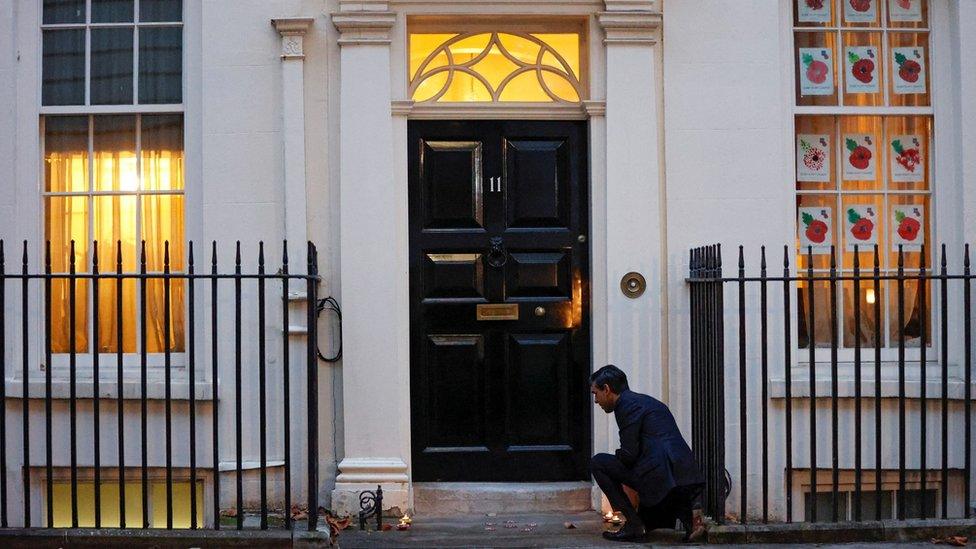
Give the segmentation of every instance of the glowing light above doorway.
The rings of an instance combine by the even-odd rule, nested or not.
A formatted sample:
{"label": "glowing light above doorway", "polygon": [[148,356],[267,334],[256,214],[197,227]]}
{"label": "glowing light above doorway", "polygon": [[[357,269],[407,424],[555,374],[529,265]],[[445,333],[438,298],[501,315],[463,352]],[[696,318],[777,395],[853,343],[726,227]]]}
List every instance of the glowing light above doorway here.
{"label": "glowing light above doorway", "polygon": [[575,33],[467,32],[463,33],[411,33],[409,46],[411,79],[409,88],[412,99],[418,102],[544,102],[579,103],[585,96],[581,78],[581,35]]}

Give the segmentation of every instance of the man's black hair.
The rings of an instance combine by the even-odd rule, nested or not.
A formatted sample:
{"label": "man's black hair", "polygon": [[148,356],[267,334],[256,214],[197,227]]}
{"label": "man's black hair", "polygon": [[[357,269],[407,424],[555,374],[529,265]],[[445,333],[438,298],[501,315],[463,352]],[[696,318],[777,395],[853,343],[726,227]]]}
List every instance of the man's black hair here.
{"label": "man's black hair", "polygon": [[609,364],[591,374],[590,378],[591,382],[599,388],[601,388],[605,385],[609,385],[609,387],[614,393],[619,394],[628,389],[628,384],[626,374],[615,365]]}

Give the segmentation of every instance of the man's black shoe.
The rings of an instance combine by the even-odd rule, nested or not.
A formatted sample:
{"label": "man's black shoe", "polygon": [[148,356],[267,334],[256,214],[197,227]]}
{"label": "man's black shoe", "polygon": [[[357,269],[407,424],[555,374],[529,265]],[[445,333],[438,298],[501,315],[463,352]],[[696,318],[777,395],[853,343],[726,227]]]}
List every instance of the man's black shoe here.
{"label": "man's black shoe", "polygon": [[642,540],[645,536],[645,529],[642,527],[629,527],[626,525],[616,532],[604,531],[602,535],[606,539],[612,541],[637,541]]}

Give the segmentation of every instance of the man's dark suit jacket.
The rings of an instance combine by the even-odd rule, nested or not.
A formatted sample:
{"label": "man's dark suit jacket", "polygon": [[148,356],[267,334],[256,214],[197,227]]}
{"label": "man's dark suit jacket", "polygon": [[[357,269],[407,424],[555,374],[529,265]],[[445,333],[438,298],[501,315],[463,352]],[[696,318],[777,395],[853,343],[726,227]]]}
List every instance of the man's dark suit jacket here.
{"label": "man's dark suit jacket", "polygon": [[638,486],[632,486],[640,495],[642,507],[658,504],[674,487],[701,484],[705,483],[693,453],[683,438],[669,409],[664,404],[653,397],[628,390],[623,390],[614,409],[614,414],[620,433],[620,448],[616,452],[617,457],[638,478]]}

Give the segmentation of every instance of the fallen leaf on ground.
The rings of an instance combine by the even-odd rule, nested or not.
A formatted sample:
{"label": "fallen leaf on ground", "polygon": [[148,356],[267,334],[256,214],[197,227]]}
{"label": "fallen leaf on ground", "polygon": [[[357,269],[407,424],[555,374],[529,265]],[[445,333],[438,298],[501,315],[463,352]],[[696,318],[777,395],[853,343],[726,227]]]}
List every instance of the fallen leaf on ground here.
{"label": "fallen leaf on ground", "polygon": [[305,520],[308,518],[307,507],[296,504],[293,504],[290,511],[292,520]]}
{"label": "fallen leaf on ground", "polygon": [[393,526],[390,524],[383,524],[382,529],[383,531],[387,531],[392,530]]}
{"label": "fallen leaf on ground", "polygon": [[968,542],[968,538],[964,536],[947,536],[939,538],[932,538],[931,541],[934,544],[945,544],[955,546],[966,546]]}
{"label": "fallen leaf on ground", "polygon": [[575,524],[571,522],[564,522],[564,527],[567,529],[575,529],[577,528]]}
{"label": "fallen leaf on ground", "polygon": [[327,513],[326,516],[326,520],[330,527],[333,527],[340,531],[348,528],[351,524],[351,518],[347,517],[339,518]]}

